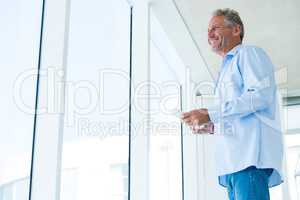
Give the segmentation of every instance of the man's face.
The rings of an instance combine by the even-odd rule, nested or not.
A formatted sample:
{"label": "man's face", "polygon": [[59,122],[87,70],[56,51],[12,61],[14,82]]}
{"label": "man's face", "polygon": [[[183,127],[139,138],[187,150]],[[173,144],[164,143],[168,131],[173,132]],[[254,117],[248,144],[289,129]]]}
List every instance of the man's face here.
{"label": "man's face", "polygon": [[213,17],[212,17],[209,23],[208,30],[208,42],[214,52],[219,53],[226,52],[228,47],[230,47],[232,45],[233,39],[235,36],[233,33],[232,28],[225,25],[224,16],[215,16]]}

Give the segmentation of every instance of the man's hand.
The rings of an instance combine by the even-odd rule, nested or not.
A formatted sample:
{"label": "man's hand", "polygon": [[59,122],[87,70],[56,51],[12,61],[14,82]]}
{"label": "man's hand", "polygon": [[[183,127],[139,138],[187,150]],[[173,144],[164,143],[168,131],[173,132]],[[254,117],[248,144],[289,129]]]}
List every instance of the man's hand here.
{"label": "man's hand", "polygon": [[196,109],[189,112],[183,113],[181,119],[190,126],[197,126],[210,122],[210,120],[207,109]]}
{"label": "man's hand", "polygon": [[210,120],[209,115],[207,109],[197,109],[182,114],[182,121],[183,121],[189,125],[193,133],[205,134],[206,133],[213,134],[214,132],[214,126],[212,122]]}
{"label": "man's hand", "polygon": [[214,134],[214,124],[212,122],[208,122],[208,123],[201,125],[192,126],[190,127],[193,133],[198,134]]}

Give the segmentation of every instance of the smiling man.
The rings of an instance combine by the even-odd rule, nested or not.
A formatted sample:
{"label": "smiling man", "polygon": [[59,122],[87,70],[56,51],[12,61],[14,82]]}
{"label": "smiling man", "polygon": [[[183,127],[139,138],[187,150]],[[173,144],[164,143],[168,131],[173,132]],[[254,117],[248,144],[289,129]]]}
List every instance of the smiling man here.
{"label": "smiling man", "polygon": [[278,185],[282,183],[282,160],[283,150],[281,126],[280,128],[279,107],[277,97],[277,92],[274,77],[274,67],[266,53],[260,48],[253,46],[242,45],[244,34],[244,25],[237,11],[230,9],[218,9],[213,14],[208,27],[208,42],[214,52],[223,58],[218,79],[215,88],[215,95],[217,99],[214,106],[207,108],[197,109],[183,114],[182,120],[190,126],[195,133],[204,133],[208,131],[208,128],[203,128],[205,124],[211,124],[215,127],[209,132],[216,135],[216,157],[217,171],[220,185],[227,187],[228,195],[230,200],[270,200],[269,188]]}

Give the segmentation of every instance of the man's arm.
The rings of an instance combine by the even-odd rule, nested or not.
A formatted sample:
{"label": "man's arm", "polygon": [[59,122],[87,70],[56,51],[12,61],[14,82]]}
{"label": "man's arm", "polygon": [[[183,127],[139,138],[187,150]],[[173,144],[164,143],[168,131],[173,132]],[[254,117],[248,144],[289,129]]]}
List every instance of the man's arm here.
{"label": "man's arm", "polygon": [[262,49],[252,47],[246,51],[241,53],[240,62],[239,61],[240,68],[240,72],[243,78],[244,91],[240,96],[233,99],[229,101],[223,101],[220,98],[219,101],[215,106],[210,107],[207,109],[197,109],[183,114],[182,120],[192,127],[198,125],[204,124],[209,122],[216,123],[220,122],[221,118],[224,121],[233,119],[243,117],[255,112],[268,108],[272,104],[275,99],[276,88],[275,83],[274,77],[273,66],[270,60],[266,54]]}
{"label": "man's arm", "polygon": [[274,77],[273,66],[270,60],[266,54],[262,49],[252,47],[245,52],[242,51],[239,64],[241,73],[244,81],[244,91],[240,96],[233,99],[229,101],[222,102],[221,98],[219,104],[208,108],[208,113],[210,118],[213,123],[218,123],[220,119],[227,120],[231,120],[235,118],[240,118],[246,116],[255,112],[263,110],[269,107],[275,100],[276,89]]}

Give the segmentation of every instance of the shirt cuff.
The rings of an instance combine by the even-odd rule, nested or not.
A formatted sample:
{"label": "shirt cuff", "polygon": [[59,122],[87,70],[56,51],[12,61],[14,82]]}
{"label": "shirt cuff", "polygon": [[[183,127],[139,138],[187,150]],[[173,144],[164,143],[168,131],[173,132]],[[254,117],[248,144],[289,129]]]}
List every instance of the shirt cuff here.
{"label": "shirt cuff", "polygon": [[217,106],[212,106],[207,108],[208,114],[211,121],[212,122],[215,124],[219,123],[221,118],[221,114],[220,109],[221,109],[219,105],[215,105]]}
{"label": "shirt cuff", "polygon": [[232,121],[224,119],[221,108],[218,104],[217,106],[212,106],[208,108],[207,108],[210,120],[214,125],[214,134],[216,135],[229,136],[233,136],[236,134],[235,130],[234,125],[232,122]]}

